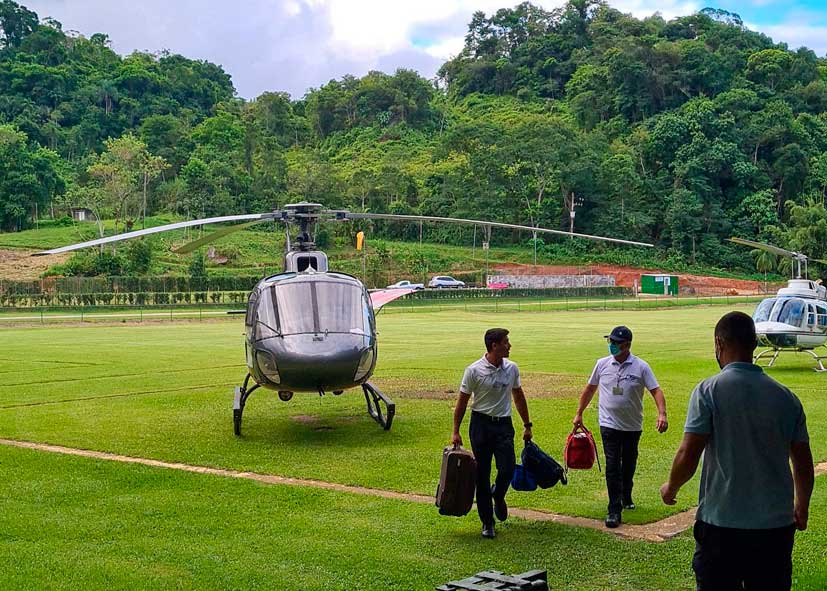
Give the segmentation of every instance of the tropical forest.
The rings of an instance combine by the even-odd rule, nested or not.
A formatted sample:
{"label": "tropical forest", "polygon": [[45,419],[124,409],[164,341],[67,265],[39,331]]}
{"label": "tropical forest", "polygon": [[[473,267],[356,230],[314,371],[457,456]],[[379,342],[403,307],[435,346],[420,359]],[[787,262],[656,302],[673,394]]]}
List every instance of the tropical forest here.
{"label": "tropical forest", "polygon": [[[463,49],[430,79],[406,69],[333,79],[297,98],[280,91],[277,71],[268,85],[273,89],[251,100],[238,97],[230,73],[215,64],[163,51],[117,55],[106,32],[87,35],[65,31],[60,22],[40,16],[14,0],[0,0],[0,228],[7,237],[37,228],[71,226],[70,209],[90,211],[89,237],[178,220],[268,211],[298,201],[318,202],[330,209],[479,219],[650,242],[654,250],[500,230],[491,235],[491,246],[534,246],[545,260],[614,262],[682,269],[772,270],[775,263],[727,240],[739,236],[827,259],[827,60],[806,48],[792,49],[746,27],[739,15],[712,8],[668,21],[657,14],[639,20],[601,0],[572,0],[559,9],[545,10],[527,2],[489,14],[470,14]],[[468,227],[364,222],[368,240],[467,246],[482,241]],[[114,253],[77,254],[58,269],[61,274],[150,273],[155,242],[123,248]],[[351,244],[354,227],[319,230],[319,244]]]}

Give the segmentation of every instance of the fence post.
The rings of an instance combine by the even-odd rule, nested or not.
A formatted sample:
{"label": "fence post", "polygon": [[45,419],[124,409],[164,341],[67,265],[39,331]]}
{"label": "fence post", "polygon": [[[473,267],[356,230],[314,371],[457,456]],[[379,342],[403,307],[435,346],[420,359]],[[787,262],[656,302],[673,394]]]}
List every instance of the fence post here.
{"label": "fence post", "polygon": [[41,324],[45,323],[44,322],[43,313],[43,309],[41,306],[40,311],[40,316]]}

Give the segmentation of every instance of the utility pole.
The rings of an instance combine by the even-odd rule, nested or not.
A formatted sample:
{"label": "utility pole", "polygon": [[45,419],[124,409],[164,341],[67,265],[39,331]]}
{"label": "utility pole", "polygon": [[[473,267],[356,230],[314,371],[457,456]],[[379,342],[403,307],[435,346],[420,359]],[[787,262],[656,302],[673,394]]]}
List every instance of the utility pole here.
{"label": "utility pole", "polygon": [[567,199],[569,208],[570,226],[570,234],[574,234],[574,223],[576,214],[575,207],[582,206],[584,201],[583,198],[576,197],[574,192],[572,191],[570,195],[569,199]]}

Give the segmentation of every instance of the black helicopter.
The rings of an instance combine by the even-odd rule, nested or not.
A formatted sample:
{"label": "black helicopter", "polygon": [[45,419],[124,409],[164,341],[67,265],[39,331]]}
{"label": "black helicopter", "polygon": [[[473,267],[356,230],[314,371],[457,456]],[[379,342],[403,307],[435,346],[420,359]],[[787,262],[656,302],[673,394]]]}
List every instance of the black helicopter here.
{"label": "black helicopter", "polygon": [[[176,249],[176,253],[187,253],[230,233],[263,221],[285,222],[287,241],[283,272],[263,278],[250,293],[245,314],[245,342],[247,374],[241,386],[235,388],[233,412],[235,434],[240,436],[243,411],[250,394],[260,387],[277,391],[281,401],[290,401],[296,391],[341,394],[344,390],[361,386],[366,400],[368,413],[383,429],[390,430],[395,413],[395,403],[369,381],[377,362],[377,336],[374,310],[393,300],[411,293],[414,289],[392,289],[369,292],[361,281],[350,275],[329,270],[327,255],[318,250],[309,232],[310,226],[323,219],[339,221],[366,219],[460,223],[481,226],[489,239],[492,227],[498,227],[578,237],[641,246],[653,246],[646,243],[581,234],[528,226],[455,218],[350,212],[343,210],[325,210],[319,203],[286,204],[282,209],[267,213],[226,216],[186,221],[121,234],[36,253],[36,255],[56,254],[171,230],[214,223],[244,221],[244,223],[226,227]],[[298,224],[299,232],[291,246],[289,223]]]}

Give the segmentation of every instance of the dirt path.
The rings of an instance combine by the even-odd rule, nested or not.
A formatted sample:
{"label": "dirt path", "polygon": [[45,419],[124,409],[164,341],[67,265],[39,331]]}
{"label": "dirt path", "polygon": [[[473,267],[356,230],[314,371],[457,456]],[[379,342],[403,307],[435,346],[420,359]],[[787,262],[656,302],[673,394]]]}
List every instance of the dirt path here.
{"label": "dirt path", "polygon": [[[222,469],[156,460],[32,442],[4,439],[0,439],[0,445],[22,448],[109,461],[114,461],[217,476],[247,479],[269,484],[310,487],[341,492],[426,504],[432,504],[434,500],[429,496],[347,485],[309,479],[303,479]],[[642,525],[624,524],[614,530],[607,530],[601,520],[569,516],[528,509],[510,508],[509,512],[512,516],[531,521],[549,521],[574,526],[590,528],[615,535],[620,538],[653,542],[665,542],[691,527],[694,522],[695,508],[671,516],[657,522]],[[827,473],[827,461],[816,466],[816,475]]]}

